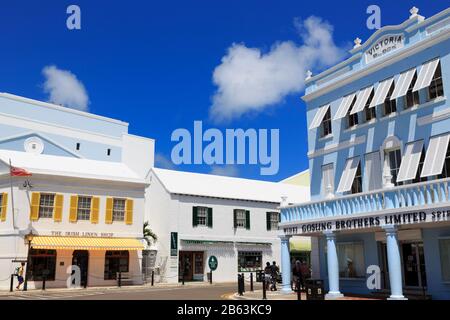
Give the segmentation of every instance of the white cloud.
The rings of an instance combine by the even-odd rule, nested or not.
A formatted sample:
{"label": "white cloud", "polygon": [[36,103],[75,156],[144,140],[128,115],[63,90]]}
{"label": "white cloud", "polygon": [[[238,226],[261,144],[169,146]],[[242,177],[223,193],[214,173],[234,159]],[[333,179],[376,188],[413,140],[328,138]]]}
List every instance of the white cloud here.
{"label": "white cloud", "polygon": [[174,170],[176,167],[172,161],[161,153],[156,153],[155,156],[155,167],[166,169]]}
{"label": "white cloud", "polygon": [[345,50],[335,45],[332,37],[333,26],[317,17],[311,16],[303,22],[297,19],[293,21],[303,42],[301,46],[291,41],[287,41],[274,44],[268,53],[263,53],[257,48],[250,48],[242,44],[233,44],[228,50],[227,55],[222,58],[222,63],[214,69],[213,81],[217,88],[210,109],[210,117],[217,122],[230,120],[249,112],[259,112],[270,106],[280,102],[289,94],[302,92],[304,85],[306,70],[319,69],[331,65],[342,59],[345,54]]}
{"label": "white cloud", "polygon": [[227,165],[223,166],[212,166],[211,169],[210,174],[214,175],[227,176],[234,177],[238,177],[239,175],[239,171],[237,167],[232,165]]}
{"label": "white cloud", "polygon": [[42,72],[46,79],[44,85],[44,91],[49,94],[49,102],[65,106],[71,108],[84,111],[88,111],[89,99],[87,92],[82,82],[80,82],[74,74],[69,71],[59,69],[55,66],[46,66]]}

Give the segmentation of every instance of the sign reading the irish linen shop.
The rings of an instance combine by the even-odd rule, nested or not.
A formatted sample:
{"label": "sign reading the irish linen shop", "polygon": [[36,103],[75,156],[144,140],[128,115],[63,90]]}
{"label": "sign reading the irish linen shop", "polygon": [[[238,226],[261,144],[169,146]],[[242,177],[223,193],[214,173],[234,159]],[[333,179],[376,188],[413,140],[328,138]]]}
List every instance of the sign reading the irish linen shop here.
{"label": "sign reading the irish linen shop", "polygon": [[394,214],[380,215],[374,216],[340,219],[329,221],[325,221],[303,224],[298,224],[297,226],[284,228],[283,230],[286,235],[308,233],[316,233],[328,230],[336,231],[343,230],[350,230],[377,227],[393,224],[398,225],[403,225],[419,223],[433,222],[450,221],[450,209],[446,209],[444,210],[432,210],[409,212]]}
{"label": "sign reading the irish linen shop", "polygon": [[390,52],[404,47],[404,38],[402,34],[397,34],[395,35],[387,35],[376,41],[365,53],[366,63],[369,63],[378,58]]}

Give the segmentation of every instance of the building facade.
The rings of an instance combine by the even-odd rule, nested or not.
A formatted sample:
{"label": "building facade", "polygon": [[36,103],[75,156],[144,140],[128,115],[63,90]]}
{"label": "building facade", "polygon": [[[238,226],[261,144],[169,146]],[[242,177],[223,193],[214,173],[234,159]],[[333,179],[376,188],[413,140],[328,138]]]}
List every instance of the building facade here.
{"label": "building facade", "polygon": [[[26,271],[28,288],[40,288],[45,277],[47,287],[66,287],[73,271],[79,278],[70,278],[69,284],[89,286],[117,285],[117,273],[122,272],[135,284],[142,283],[142,251],[146,245],[143,239],[143,227],[145,203],[145,193],[154,158],[154,140],[128,134],[128,123],[79,111],[8,94],[0,94],[0,197],[1,201],[0,238],[0,290],[9,288],[10,276],[22,262],[27,262]],[[10,176],[10,166],[26,170],[32,176]]]}
{"label": "building facade", "polygon": [[174,283],[183,281],[208,281],[210,269],[208,262],[211,256],[217,257],[217,269],[213,271],[213,281],[222,282],[235,282],[238,273],[245,273],[247,280],[250,273],[263,269],[266,262],[276,261],[280,265],[280,240],[278,235],[279,207],[282,196],[293,202],[309,201],[309,188],[275,183],[252,180],[184,172],[153,168],[146,206],[147,219],[150,223],[150,227],[158,236],[155,266],[157,276],[161,282]]}
{"label": "building facade", "polygon": [[[450,148],[450,109],[447,97],[450,91],[450,8],[426,19],[418,14],[418,9],[412,8],[410,18],[398,25],[382,27],[363,43],[357,38],[347,60],[315,76],[308,75],[304,100],[307,106],[309,158],[311,181],[311,203],[282,207],[281,223],[285,236],[282,243],[287,241],[291,235],[310,235],[319,239],[320,277],[326,280],[329,297],[339,297],[344,293],[375,294],[399,300],[409,296],[430,297],[434,299],[450,299]],[[282,254],[284,262],[288,253],[286,249]]]}

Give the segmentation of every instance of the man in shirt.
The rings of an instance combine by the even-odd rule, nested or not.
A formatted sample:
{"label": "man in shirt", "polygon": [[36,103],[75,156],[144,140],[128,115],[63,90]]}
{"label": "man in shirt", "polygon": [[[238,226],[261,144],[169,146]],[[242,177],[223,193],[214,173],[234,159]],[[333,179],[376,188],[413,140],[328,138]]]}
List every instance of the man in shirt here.
{"label": "man in shirt", "polygon": [[24,268],[25,264],[26,263],[22,262],[20,267],[17,270],[18,284],[16,287],[17,290],[20,290],[20,288],[24,281],[23,275],[24,273]]}

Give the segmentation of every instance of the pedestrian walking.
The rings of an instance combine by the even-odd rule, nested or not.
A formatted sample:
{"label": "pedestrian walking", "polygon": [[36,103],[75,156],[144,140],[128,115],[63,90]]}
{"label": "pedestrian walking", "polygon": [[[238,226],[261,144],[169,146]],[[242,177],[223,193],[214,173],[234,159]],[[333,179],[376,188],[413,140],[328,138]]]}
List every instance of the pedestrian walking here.
{"label": "pedestrian walking", "polygon": [[18,278],[18,282],[19,282],[17,286],[16,287],[17,290],[20,290],[21,285],[24,283],[24,277],[23,279],[24,269],[25,264],[26,263],[22,262],[20,268],[19,266],[16,270],[16,274]]}
{"label": "pedestrian walking", "polygon": [[279,273],[279,267],[277,266],[275,261],[273,261],[271,268],[271,276],[272,280],[271,282],[271,286],[270,290],[273,291],[277,291],[277,289],[276,285]]}
{"label": "pedestrian walking", "polygon": [[268,263],[267,261],[264,271],[265,282],[266,290],[268,290],[272,281],[272,268],[269,261]]}
{"label": "pedestrian walking", "polygon": [[[294,289],[295,287],[294,291],[301,290],[301,287],[303,283],[302,278],[303,278],[302,273],[302,266],[300,261],[298,259],[295,263],[293,270],[293,275]],[[299,283],[300,281],[300,285],[299,287]]]}

